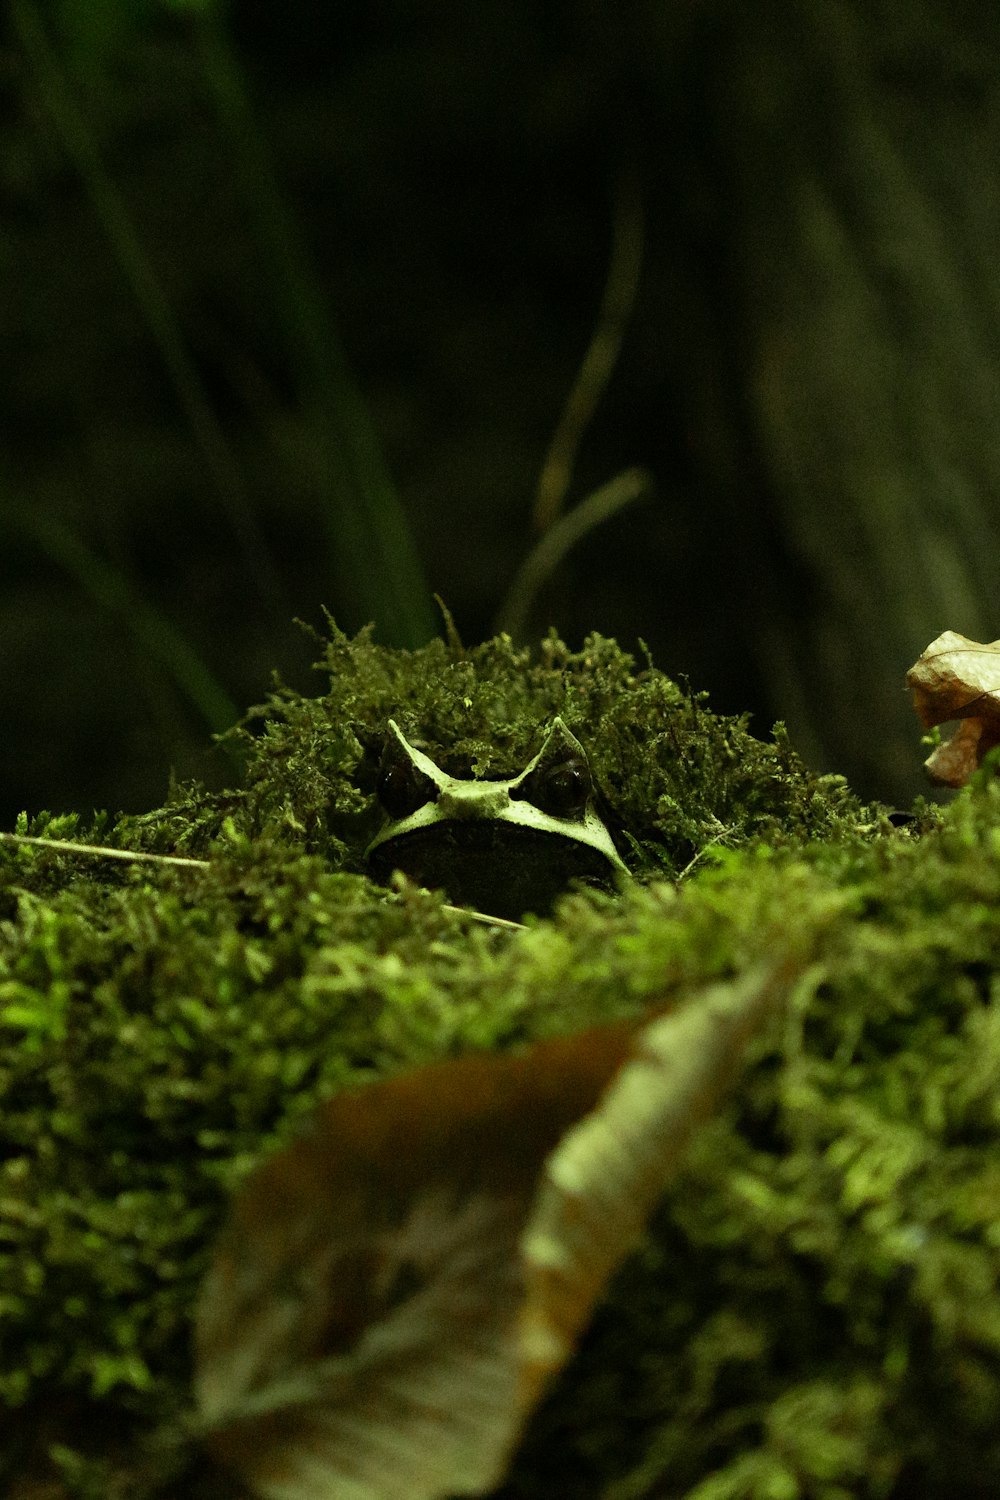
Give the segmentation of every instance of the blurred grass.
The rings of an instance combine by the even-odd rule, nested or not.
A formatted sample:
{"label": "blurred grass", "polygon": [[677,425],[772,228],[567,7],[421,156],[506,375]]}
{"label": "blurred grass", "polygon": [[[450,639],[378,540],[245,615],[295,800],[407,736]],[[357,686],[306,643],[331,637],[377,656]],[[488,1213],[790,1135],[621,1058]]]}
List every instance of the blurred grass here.
{"label": "blurred grass", "polygon": [[[984,640],[996,634],[998,303],[995,263],[1000,196],[986,191],[999,140],[997,14],[894,0],[874,18],[846,0],[808,0],[788,27],[779,0],[669,10],[648,0],[621,13],[573,0],[554,17],[532,5],[349,8],[155,0],[15,0],[36,19],[118,196],[246,494],[288,605],[267,609],[149,327],[10,27],[0,146],[0,311],[9,353],[0,370],[9,506],[51,514],[186,632],[239,702],[253,701],[270,666],[301,686],[310,648],[283,627],[292,613],[317,620],[325,603],[350,633],[371,617],[397,642],[421,633],[390,622],[392,599],[428,603],[421,584],[383,589],[412,533],[466,640],[481,639],[528,545],[528,500],[541,468],[547,506],[593,490],[631,463],[655,475],[657,502],[582,540],[529,599],[528,636],[553,623],[568,640],[598,628],[711,690],[717,706],[784,721],[807,759],[903,806],[924,786],[903,673],[945,625]],[[0,612],[11,728],[0,776],[19,807],[82,793],[81,771],[101,767],[85,794],[112,803],[146,756],[133,805],[149,805],[167,756],[191,767],[204,737],[151,663],[148,684],[105,613],[15,545],[0,517]],[[619,368],[578,452],[576,442],[594,387],[585,377],[543,462],[552,422],[568,388],[607,259],[602,182],[633,160],[643,195],[648,252]],[[388,488],[372,416],[406,500],[406,517],[382,504],[384,547],[371,520]],[[589,371],[601,366],[620,326],[611,299]],[[619,270],[635,263],[627,213],[619,221]],[[345,391],[338,330],[364,392]]]}
{"label": "blurred grass", "polygon": [[121,271],[157,347],[179,407],[183,413],[230,526],[247,559],[263,599],[272,605],[280,594],[272,563],[257,519],[250,504],[241,472],[214,412],[160,280],[140,240],[123,199],[105,167],[97,143],[77,102],[55,51],[49,42],[38,10],[30,0],[15,0],[13,12],[17,34],[32,68],[45,107],[53,123],[62,146],[82,182]]}
{"label": "blurred grass", "polygon": [[[295,384],[294,399],[310,429],[316,535],[325,554],[330,608],[341,617],[372,621],[385,644],[412,647],[426,642],[437,630],[430,593],[402,505],[394,488],[368,408],[350,373],[333,318],[295,216],[286,201],[260,133],[239,60],[227,34],[221,7],[214,4],[125,4],[110,0],[65,0],[45,11],[31,0],[13,0],[12,27],[59,148],[77,176],[166,373],[167,381],[246,572],[267,614],[283,622],[290,613],[288,595],[238,455],[230,443],[166,288],[113,173],[87,106],[106,71],[167,11],[174,12],[212,104],[220,154],[227,153],[249,233],[260,256]],[[180,693],[212,731],[224,729],[238,716],[235,705],[180,627],[145,599],[142,581],[90,543],[78,521],[45,511],[10,478],[7,509],[11,521],[103,611],[121,620],[152,665],[166,669]]]}
{"label": "blurred grass", "polygon": [[402,506],[391,479],[367,406],[350,374],[340,338],[313,267],[301,228],[285,201],[255,121],[242,70],[226,36],[217,5],[203,5],[194,21],[194,38],[205,77],[217,109],[220,135],[229,149],[250,228],[269,267],[291,357],[303,389],[316,391],[319,409],[321,485],[327,501],[322,516],[337,593],[360,616],[374,619],[385,643],[416,648],[432,637],[438,628],[429,593]]}
{"label": "blurred grass", "polygon": [[[106,563],[76,535],[51,517],[20,517],[14,526],[79,586],[96,607],[121,622],[146,659],[164,669],[184,700],[193,708],[212,732],[220,735],[238,720],[241,710],[177,626],[143,596],[122,571]],[[235,758],[232,741],[223,740],[222,749]]]}

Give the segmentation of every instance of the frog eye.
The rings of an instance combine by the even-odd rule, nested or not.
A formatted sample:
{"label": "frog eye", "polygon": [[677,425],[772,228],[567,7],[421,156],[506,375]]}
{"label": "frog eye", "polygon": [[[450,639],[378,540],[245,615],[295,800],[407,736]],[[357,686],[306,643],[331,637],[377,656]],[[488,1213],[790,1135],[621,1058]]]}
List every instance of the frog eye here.
{"label": "frog eye", "polygon": [[427,803],[437,798],[438,788],[431,778],[423,772],[410,760],[401,755],[397,746],[389,746],[383,758],[376,785],[377,794],[381,804],[390,817],[397,820],[408,816]]}
{"label": "frog eye", "polygon": [[562,760],[541,764],[511,792],[511,796],[528,800],[541,811],[551,816],[565,818],[578,818],[583,815],[592,791],[592,780],[588,763],[584,757],[574,755]]}

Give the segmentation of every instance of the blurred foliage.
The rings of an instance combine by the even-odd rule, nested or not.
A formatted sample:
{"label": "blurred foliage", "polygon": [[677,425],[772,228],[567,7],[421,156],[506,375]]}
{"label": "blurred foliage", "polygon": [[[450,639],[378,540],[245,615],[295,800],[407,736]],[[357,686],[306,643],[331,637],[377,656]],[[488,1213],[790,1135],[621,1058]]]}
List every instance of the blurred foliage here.
{"label": "blurred foliage", "polygon": [[578,450],[575,498],[635,464],[652,471],[657,497],[577,541],[536,597],[524,632],[644,638],[667,669],[708,687],[722,709],[782,719],[817,768],[844,771],[865,792],[907,801],[920,786],[920,750],[901,687],[904,670],[943,627],[988,640],[994,628],[1000,317],[993,267],[1000,203],[989,185],[1000,136],[1000,12],[936,0],[883,0],[861,12],[847,0],[808,0],[790,17],[778,0],[532,4],[412,0],[346,11],[304,0],[289,5],[15,0],[4,48],[0,124],[0,311],[11,355],[0,375],[5,448],[0,534],[0,628],[5,664],[4,821],[26,803],[152,805],[170,769],[203,772],[204,723],[165,648],[156,654],[67,580],[61,563],[12,527],[19,515],[54,523],[162,621],[231,702],[251,702],[272,665],[300,681],[309,657],[287,623],[327,605],[350,630],[373,618],[385,641],[417,643],[433,633],[429,587],[444,596],[466,640],[482,639],[532,544],[530,510],[548,446],[587,346],[612,254],[612,204],[623,180],[633,183],[645,228],[642,278],[609,389]]}

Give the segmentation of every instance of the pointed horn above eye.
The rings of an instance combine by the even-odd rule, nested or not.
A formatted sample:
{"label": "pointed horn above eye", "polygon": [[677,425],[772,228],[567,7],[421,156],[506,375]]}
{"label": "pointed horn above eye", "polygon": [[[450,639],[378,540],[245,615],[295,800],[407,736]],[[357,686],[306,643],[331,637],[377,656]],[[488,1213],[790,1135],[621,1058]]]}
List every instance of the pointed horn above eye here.
{"label": "pointed horn above eye", "polygon": [[424,752],[414,746],[409,742],[396,721],[390,718],[387,722],[399,745],[412,763],[416,767],[433,781],[437,786],[441,786],[448,779],[434,761]]}
{"label": "pointed horn above eye", "polygon": [[568,728],[561,716],[556,715],[551,722],[548,732],[542,746],[540,754],[544,755],[556,746],[585,756],[584,746]]}

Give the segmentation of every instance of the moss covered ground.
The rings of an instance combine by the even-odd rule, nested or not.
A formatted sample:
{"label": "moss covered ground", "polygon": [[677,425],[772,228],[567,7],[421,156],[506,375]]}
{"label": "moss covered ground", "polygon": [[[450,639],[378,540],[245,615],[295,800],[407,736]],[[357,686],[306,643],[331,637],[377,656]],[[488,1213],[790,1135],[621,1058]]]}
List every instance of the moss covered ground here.
{"label": "moss covered ground", "polygon": [[[135,864],[0,842],[0,1487],[17,1500],[223,1498],[230,1483],[189,1438],[192,1310],[229,1194],[254,1162],[291,1136],[309,1108],[342,1088],[471,1049],[502,1049],[660,1006],[784,949],[795,955],[797,980],[783,1014],[757,1046],[743,1082],[703,1131],[640,1248],[617,1277],[574,1359],[534,1419],[501,1493],[506,1500],[562,1495],[599,1500],[823,1500],[998,1495],[1000,1479],[1000,787],[984,773],[943,813],[924,807],[902,828],[835,778],[813,776],[777,729],[768,743],[601,637],[573,653],[552,637],[531,653],[499,639],[465,652],[455,640],[406,654],[332,632],[321,648],[326,691],[311,700],[277,686],[237,732],[246,767],[241,787],[221,795],[177,785],[164,807],[139,817],[25,816],[20,833],[206,860],[204,865]],[[455,775],[513,775],[538,747],[539,729],[557,711],[588,748],[614,835],[635,879],[618,897],[579,892],[519,933],[483,928],[427,892],[380,890],[363,875],[362,851],[379,821],[372,786],[386,718],[394,717]]]}

